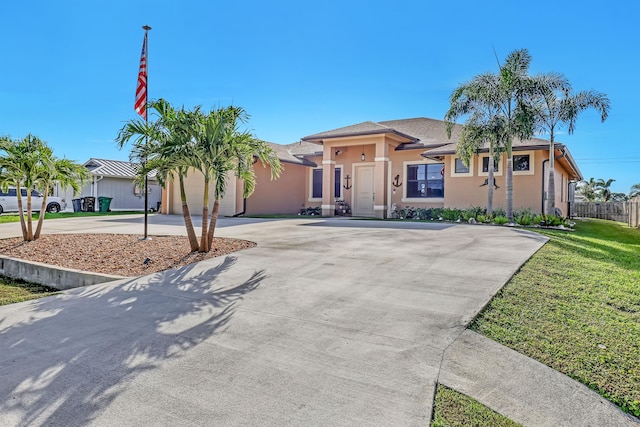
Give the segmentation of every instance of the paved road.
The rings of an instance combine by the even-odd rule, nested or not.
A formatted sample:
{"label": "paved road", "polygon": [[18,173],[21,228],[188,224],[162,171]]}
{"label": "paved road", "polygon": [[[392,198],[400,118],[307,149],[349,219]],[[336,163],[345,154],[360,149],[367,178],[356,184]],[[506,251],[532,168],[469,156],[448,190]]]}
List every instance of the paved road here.
{"label": "paved road", "polygon": [[[224,219],[216,235],[251,239],[259,244],[255,248],[174,270],[137,279],[71,290],[54,297],[0,308],[0,425],[428,425],[435,386],[445,349],[463,332],[465,326],[528,257],[545,242],[539,235],[503,227],[334,220],[266,220]],[[58,220],[45,223],[45,232],[140,232],[140,217],[109,217],[93,219]],[[150,234],[183,234],[180,217],[152,216]],[[0,226],[0,236],[11,235],[10,224]]]}

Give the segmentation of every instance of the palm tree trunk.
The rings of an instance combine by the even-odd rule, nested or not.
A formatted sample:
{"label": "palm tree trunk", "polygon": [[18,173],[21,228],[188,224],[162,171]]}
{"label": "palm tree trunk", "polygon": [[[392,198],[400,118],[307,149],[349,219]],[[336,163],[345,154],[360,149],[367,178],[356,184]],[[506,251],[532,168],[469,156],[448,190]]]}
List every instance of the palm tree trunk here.
{"label": "palm tree trunk", "polygon": [[555,175],[554,166],[555,156],[553,131],[550,138],[549,157],[549,175],[548,179],[547,202],[547,215],[552,217],[555,213]]}
{"label": "palm tree trunk", "polygon": [[27,241],[34,241],[33,232],[32,209],[32,204],[31,189],[27,187]]}
{"label": "palm tree trunk", "polygon": [[202,226],[202,231],[200,244],[199,248],[199,252],[207,252],[208,244],[208,232],[207,227],[208,223],[208,219],[209,185],[209,178],[205,176],[204,187],[203,203]]}
{"label": "palm tree trunk", "polygon": [[220,203],[220,199],[216,196],[214,203],[209,226],[208,235],[208,247],[207,252],[211,250],[214,238],[214,233],[217,221]]}
{"label": "palm tree trunk", "polygon": [[27,229],[24,216],[23,208],[23,204],[21,194],[20,183],[16,181],[16,189],[18,209],[20,219],[21,227],[24,242],[25,241],[27,241]]}
{"label": "palm tree trunk", "polygon": [[506,173],[505,186],[506,188],[505,192],[506,202],[506,215],[510,223],[514,223],[513,214],[513,166],[512,145],[510,140],[507,146],[507,160]]}
{"label": "palm tree trunk", "polygon": [[196,252],[199,248],[199,246],[197,238],[191,218],[187,202],[183,176],[179,173],[179,184],[183,215],[186,229],[190,245],[191,252]]}
{"label": "palm tree trunk", "polygon": [[36,229],[34,236],[34,240],[37,240],[40,236],[41,231],[46,212],[46,203],[48,191],[48,188],[47,188],[43,198],[43,199],[39,215],[39,217]]}
{"label": "palm tree trunk", "polygon": [[[494,144],[490,143],[489,154],[490,152],[488,164],[488,183],[487,206],[487,217],[492,216],[493,212],[493,206],[494,184],[494,161],[493,145]],[[479,165],[480,169],[482,165]]]}

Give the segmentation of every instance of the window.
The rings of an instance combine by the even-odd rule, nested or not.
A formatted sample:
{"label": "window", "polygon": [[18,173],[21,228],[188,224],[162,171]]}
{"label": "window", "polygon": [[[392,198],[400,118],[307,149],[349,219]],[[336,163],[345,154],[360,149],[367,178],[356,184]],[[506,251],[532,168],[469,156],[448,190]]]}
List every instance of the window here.
{"label": "window", "polygon": [[312,198],[316,198],[318,199],[322,198],[322,168],[312,170]]}
{"label": "window", "polygon": [[[483,157],[482,162],[482,172],[487,173],[488,173],[489,167],[489,157]],[[500,171],[499,170],[499,162],[498,162],[494,160],[494,172]]]}
{"label": "window", "polygon": [[465,166],[462,160],[458,158],[456,158],[455,161],[455,172],[456,174],[463,173],[469,173],[469,167]]}
{"label": "window", "polygon": [[407,198],[440,198],[444,197],[444,163],[436,163],[434,164],[419,164],[407,166]]}
{"label": "window", "polygon": [[[311,199],[322,199],[323,173],[323,168],[312,169],[312,174]],[[341,198],[342,194],[342,182],[341,184],[342,176],[342,167],[336,167],[335,170],[334,198]]]}
{"label": "window", "polygon": [[514,155],[513,158],[513,168],[514,172],[519,171],[529,171],[530,169],[530,155],[526,154],[527,155]]}
{"label": "window", "polygon": [[342,185],[341,181],[342,179],[341,168],[336,166],[335,171],[335,175],[334,192],[334,196],[336,199],[340,199],[342,195]]}

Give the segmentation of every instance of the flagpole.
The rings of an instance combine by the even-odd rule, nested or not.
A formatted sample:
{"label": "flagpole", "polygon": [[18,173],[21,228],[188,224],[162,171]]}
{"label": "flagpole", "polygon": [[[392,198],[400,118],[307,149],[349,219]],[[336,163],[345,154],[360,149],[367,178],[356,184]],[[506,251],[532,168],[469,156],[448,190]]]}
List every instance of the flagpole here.
{"label": "flagpole", "polygon": [[[144,195],[145,193],[144,202],[144,240],[149,240],[148,233],[148,213],[149,209],[148,204],[148,173],[145,173],[144,188]],[[146,56],[145,61],[147,70],[146,83],[146,101],[148,101],[148,31],[151,30],[151,27],[147,25],[141,26],[145,32],[145,45],[146,43],[145,56]],[[149,138],[146,134],[145,141],[145,168],[146,166],[146,147],[148,146]],[[148,114],[147,107],[145,104],[145,125],[148,125]]]}

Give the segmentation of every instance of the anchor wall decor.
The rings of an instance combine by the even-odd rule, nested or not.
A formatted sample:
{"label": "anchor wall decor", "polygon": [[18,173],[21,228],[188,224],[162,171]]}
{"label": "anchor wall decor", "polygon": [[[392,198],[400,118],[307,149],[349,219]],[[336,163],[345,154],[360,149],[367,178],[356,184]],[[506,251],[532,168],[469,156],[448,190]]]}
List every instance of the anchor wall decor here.
{"label": "anchor wall decor", "polygon": [[350,175],[347,174],[344,179],[345,179],[346,183],[346,185],[343,185],[343,188],[346,190],[350,190],[352,187],[353,186],[349,184],[351,178]]}
{"label": "anchor wall decor", "polygon": [[399,174],[395,176],[394,181],[393,183],[392,181],[392,185],[397,188],[403,185],[401,184],[403,183],[399,183],[399,181],[400,175]]}

